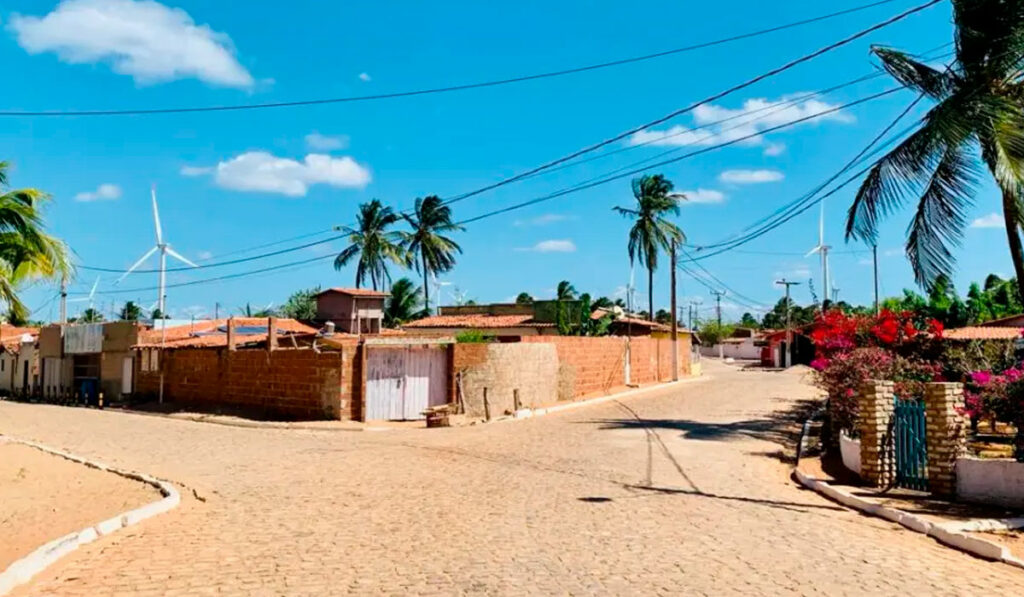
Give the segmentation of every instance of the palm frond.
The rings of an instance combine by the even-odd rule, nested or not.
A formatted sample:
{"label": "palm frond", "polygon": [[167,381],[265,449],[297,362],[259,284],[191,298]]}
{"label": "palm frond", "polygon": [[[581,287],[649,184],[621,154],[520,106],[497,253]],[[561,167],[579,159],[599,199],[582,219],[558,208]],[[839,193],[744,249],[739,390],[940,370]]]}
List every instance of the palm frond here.
{"label": "palm frond", "polygon": [[913,90],[923,93],[937,100],[945,99],[956,87],[955,75],[950,72],[942,72],[911,58],[908,54],[891,48],[881,47],[875,47],[871,50],[879,57],[885,70],[897,80]]}

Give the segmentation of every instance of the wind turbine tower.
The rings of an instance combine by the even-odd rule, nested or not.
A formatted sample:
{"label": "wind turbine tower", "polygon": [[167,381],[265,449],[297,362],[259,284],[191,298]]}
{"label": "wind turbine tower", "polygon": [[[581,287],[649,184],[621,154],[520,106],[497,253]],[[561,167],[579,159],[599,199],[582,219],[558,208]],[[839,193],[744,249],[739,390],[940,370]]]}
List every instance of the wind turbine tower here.
{"label": "wind turbine tower", "polygon": [[808,257],[816,253],[820,255],[822,274],[822,290],[823,294],[822,303],[822,309],[824,310],[826,303],[829,299],[830,288],[828,254],[831,247],[825,244],[824,235],[824,226],[825,204],[822,200],[821,205],[819,221],[819,243],[804,256]]}

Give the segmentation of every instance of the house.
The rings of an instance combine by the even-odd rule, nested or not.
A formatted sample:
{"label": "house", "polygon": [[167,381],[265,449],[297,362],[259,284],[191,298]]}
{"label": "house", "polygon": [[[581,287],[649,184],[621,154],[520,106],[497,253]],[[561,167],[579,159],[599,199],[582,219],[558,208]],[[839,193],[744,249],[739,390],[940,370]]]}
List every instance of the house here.
{"label": "house", "polygon": [[558,335],[557,323],[537,321],[534,315],[534,306],[502,303],[483,305],[440,306],[440,314],[409,322],[402,327],[406,331],[436,335],[452,336],[465,331],[475,330],[496,338],[500,341],[514,341],[523,336],[548,335]]}
{"label": "house", "polygon": [[[792,331],[793,345],[792,351],[788,350],[786,344],[787,333],[785,329],[765,332],[757,343],[761,348],[761,365],[767,367],[785,367],[798,364],[807,365],[815,358],[815,347],[810,335],[815,324],[808,324],[803,326],[794,327]],[[790,352],[793,352],[790,360]]]}
{"label": "house", "polygon": [[1024,314],[1019,314],[988,321],[978,324],[978,327],[1007,327],[1011,328],[1024,329]]}
{"label": "house", "polygon": [[700,352],[707,356],[716,356],[722,358],[728,358],[748,360],[762,359],[762,344],[764,344],[761,332],[753,328],[745,327],[736,327],[729,337],[721,339],[718,344],[702,347]]}
{"label": "house", "polygon": [[383,327],[384,300],[391,294],[385,292],[355,288],[331,288],[320,292],[316,296],[317,310],[316,321],[321,324],[329,322],[333,323],[337,331],[355,334],[380,334]]}
{"label": "house", "polygon": [[39,371],[37,338],[39,333],[38,328],[17,327],[5,323],[0,326],[0,392],[7,393],[16,393],[31,392],[38,384]]}

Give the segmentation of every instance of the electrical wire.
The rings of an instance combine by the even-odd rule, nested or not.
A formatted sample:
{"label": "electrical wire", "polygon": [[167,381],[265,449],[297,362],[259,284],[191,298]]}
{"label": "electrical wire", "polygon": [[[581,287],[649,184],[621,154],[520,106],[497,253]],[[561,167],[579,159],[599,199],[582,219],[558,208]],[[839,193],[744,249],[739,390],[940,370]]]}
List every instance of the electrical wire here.
{"label": "electrical wire", "polygon": [[64,117],[149,115],[256,110],[373,101],[436,94],[500,86],[587,72],[656,59],[752,38],[848,15],[891,3],[897,0],[881,0],[835,12],[732,36],[644,55],[559,70],[502,79],[423,89],[377,94],[294,101],[210,106],[133,109],[39,111],[24,111],[12,110],[0,111],[0,117]]}

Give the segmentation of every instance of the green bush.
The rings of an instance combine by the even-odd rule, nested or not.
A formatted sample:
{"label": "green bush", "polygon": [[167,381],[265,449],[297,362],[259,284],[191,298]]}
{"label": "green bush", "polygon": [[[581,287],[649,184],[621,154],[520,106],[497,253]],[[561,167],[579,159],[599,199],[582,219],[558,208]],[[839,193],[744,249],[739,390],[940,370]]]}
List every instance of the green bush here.
{"label": "green bush", "polygon": [[494,341],[494,336],[483,332],[479,330],[467,330],[456,335],[455,339],[457,343],[489,343]]}

